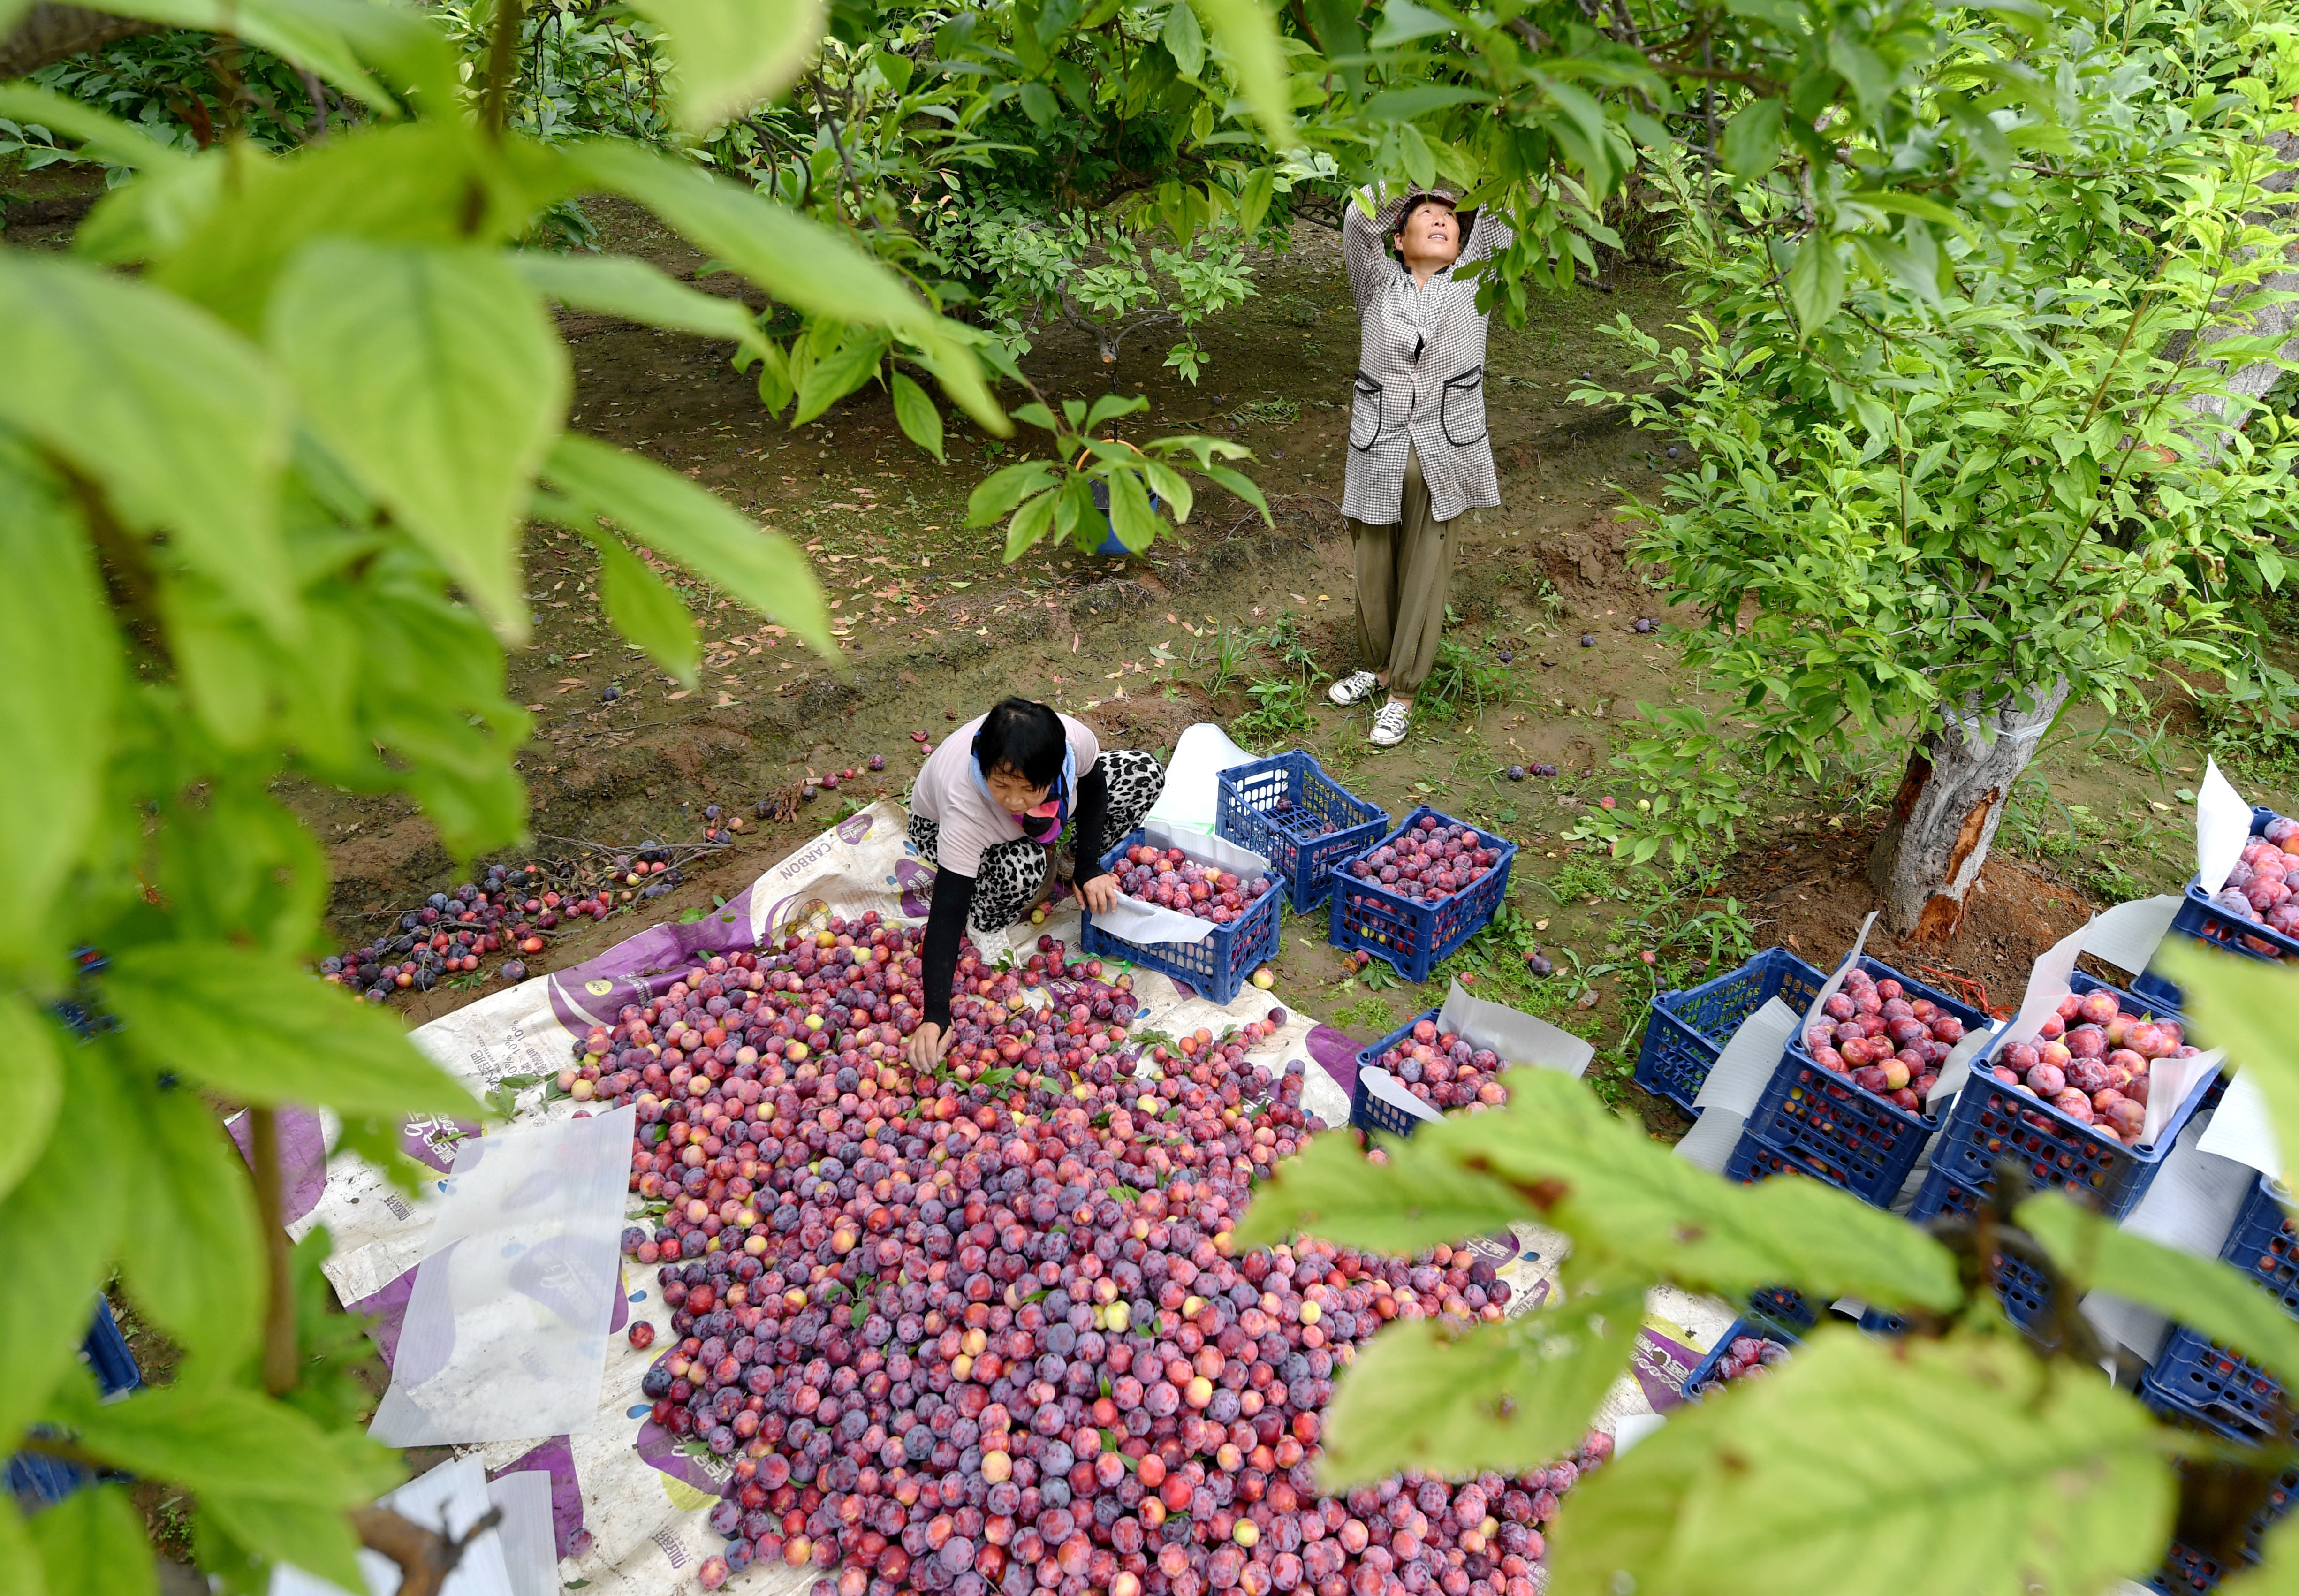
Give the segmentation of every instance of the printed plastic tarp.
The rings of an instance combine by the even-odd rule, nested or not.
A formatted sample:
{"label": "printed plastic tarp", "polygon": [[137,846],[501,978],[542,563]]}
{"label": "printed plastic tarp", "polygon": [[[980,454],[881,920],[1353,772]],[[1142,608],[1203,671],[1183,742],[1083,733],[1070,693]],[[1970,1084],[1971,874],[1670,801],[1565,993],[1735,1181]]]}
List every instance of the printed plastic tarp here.
{"label": "printed plastic tarp", "polygon": [[[723,907],[693,920],[650,927],[577,967],[532,979],[429,1023],[413,1034],[419,1046],[485,1101],[510,1108],[508,1130],[560,1123],[589,1110],[545,1091],[590,1027],[666,990],[703,958],[751,948],[836,914],[923,920],[934,874],[907,844],[905,811],[884,801],[847,817],[773,867]],[[725,1474],[724,1461],[680,1451],[649,1422],[639,1384],[656,1352],[634,1351],[620,1333],[633,1318],[652,1320],[665,1344],[670,1330],[652,1278],[625,1273],[614,1309],[596,1414],[586,1428],[487,1442],[467,1450],[492,1478],[526,1471],[547,1475],[560,1580],[607,1596],[685,1596],[699,1564],[720,1545],[704,1522]],[[289,1172],[293,1235],[326,1225],[335,1243],[326,1271],[347,1308],[378,1316],[376,1340],[386,1361],[393,1361],[459,1145],[485,1128],[452,1120],[414,1119],[403,1129],[403,1147],[442,1178],[411,1202],[353,1153],[327,1160],[323,1187],[316,1178],[321,1135],[335,1128],[307,1120],[289,1124],[283,1139],[304,1150],[312,1169]],[[1156,972],[1134,971],[1141,1024],[1172,1035],[1204,1027],[1218,1033],[1283,1007],[1287,1020],[1248,1056],[1258,1068],[1281,1073],[1288,1060],[1307,1060],[1305,1107],[1335,1126],[1346,1122],[1357,1043],[1250,986],[1229,1005],[1216,1005]],[[1657,1293],[1635,1372],[1623,1377],[1601,1412],[1601,1422],[1670,1405],[1683,1365],[1730,1321],[1729,1308],[1681,1293]],[[1511,1312],[1531,1311],[1555,1293],[1564,1238],[1527,1224],[1472,1243],[1512,1286]],[[1077,945],[1078,915],[1064,907],[1044,924],[974,936],[984,956],[1026,955],[1042,933]],[[810,1585],[816,1571],[754,1566],[729,1582],[729,1591],[783,1596]]]}

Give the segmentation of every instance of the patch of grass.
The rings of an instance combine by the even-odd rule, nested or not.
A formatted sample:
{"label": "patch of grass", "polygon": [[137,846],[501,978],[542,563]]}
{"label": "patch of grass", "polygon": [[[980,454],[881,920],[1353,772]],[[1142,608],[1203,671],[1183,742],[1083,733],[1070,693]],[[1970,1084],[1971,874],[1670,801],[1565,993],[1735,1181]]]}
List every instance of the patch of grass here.
{"label": "patch of grass", "polygon": [[1284,322],[1299,327],[1315,327],[1321,319],[1322,310],[1317,303],[1303,296],[1285,294],[1269,302],[1272,307]]}
{"label": "patch of grass", "polygon": [[1299,399],[1280,395],[1249,402],[1231,410],[1228,414],[1241,426],[1290,426],[1300,419],[1302,408]]}
{"label": "patch of grass", "polygon": [[1334,1027],[1351,1036],[1370,1041],[1384,1035],[1395,1029],[1399,1022],[1388,1001],[1378,996],[1368,994],[1332,1011],[1331,1021]]}
{"label": "patch of grass", "polygon": [[1458,719],[1465,711],[1480,714],[1489,706],[1505,703],[1509,701],[1511,684],[1506,669],[1479,653],[1463,647],[1448,639],[1440,640],[1431,672],[1415,695],[1415,711],[1443,719]]}
{"label": "patch of grass", "polygon": [[1299,679],[1266,678],[1251,683],[1247,689],[1256,706],[1230,722],[1230,732],[1247,746],[1266,749],[1290,741],[1314,728],[1315,723],[1308,711],[1308,687]]}
{"label": "patch of grass", "polygon": [[1569,853],[1554,874],[1542,882],[1561,904],[1594,899],[1616,899],[1624,895],[1607,853],[1599,851]]}

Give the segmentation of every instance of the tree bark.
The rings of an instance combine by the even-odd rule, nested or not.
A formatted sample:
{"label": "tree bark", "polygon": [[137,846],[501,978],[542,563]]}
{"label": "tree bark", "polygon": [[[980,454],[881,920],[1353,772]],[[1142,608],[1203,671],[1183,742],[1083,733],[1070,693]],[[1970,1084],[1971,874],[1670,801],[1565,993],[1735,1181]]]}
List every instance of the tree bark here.
{"label": "tree bark", "polygon": [[[2233,316],[2202,331],[2195,338],[2204,354],[2214,343],[2235,337],[2271,337],[2284,339],[2277,360],[2260,361],[2237,368],[2224,378],[2228,396],[2204,395],[2191,401],[2191,409],[2203,419],[2224,424],[2220,429],[2203,431],[2200,440],[2206,461],[2214,459],[2232,438],[2226,428],[2241,428],[2248,414],[2284,375],[2282,362],[2299,359],[2299,300],[2268,305],[2248,316]],[[2268,148],[2284,165],[2261,180],[2260,188],[2271,195],[2289,195],[2299,179],[2299,136],[2274,134],[2268,137]],[[2299,291],[2299,240],[2284,248],[2287,268],[2270,273],[2245,293]],[[2253,224],[2279,227],[2287,235],[2299,233],[2299,204],[2280,202],[2246,214],[2245,220]]]}
{"label": "tree bark", "polygon": [[163,30],[161,23],[112,15],[91,7],[42,2],[30,5],[12,31],[0,37],[0,81],[15,79],[80,53],[130,37]]}
{"label": "tree bark", "polygon": [[1960,929],[1968,894],[1986,859],[2006,800],[2070,693],[2070,685],[2063,680],[2050,689],[2016,695],[1991,712],[1973,718],[1949,713],[1946,726],[1927,735],[1909,755],[1904,780],[1870,858],[1869,877],[1883,899],[1887,923],[1903,939],[1938,945],[1952,940]]}

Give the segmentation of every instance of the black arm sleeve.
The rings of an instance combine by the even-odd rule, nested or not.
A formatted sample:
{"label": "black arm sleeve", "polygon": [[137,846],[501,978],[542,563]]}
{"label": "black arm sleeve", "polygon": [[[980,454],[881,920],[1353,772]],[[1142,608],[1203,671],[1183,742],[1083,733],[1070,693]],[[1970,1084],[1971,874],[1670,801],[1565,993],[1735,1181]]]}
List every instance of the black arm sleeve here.
{"label": "black arm sleeve", "polygon": [[1079,885],[1105,874],[1100,860],[1108,841],[1105,835],[1108,808],[1108,792],[1106,775],[1098,761],[1078,783],[1078,804],[1075,818],[1075,882]]}
{"label": "black arm sleeve", "polygon": [[975,880],[944,868],[937,870],[932,893],[922,959],[924,1022],[934,1024],[946,1033],[950,1026],[951,989],[961,943],[975,891]]}

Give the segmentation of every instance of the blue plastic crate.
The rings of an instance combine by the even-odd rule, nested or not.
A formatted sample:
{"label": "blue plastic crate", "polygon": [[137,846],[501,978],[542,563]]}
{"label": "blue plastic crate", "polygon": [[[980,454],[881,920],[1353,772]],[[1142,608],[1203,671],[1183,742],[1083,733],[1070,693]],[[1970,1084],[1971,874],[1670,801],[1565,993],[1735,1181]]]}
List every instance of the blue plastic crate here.
{"label": "blue plastic crate", "polygon": [[1817,1316],[1801,1293],[1786,1286],[1758,1288],[1748,1299],[1749,1314],[1759,1320],[1793,1330],[1809,1330],[1817,1321]]}
{"label": "blue plastic crate", "polygon": [[1635,1082],[1649,1093],[1665,1098],[1689,1117],[1698,1117],[1695,1100],[1714,1061],[1740,1024],[1775,995],[1801,1015],[1825,984],[1826,976],[1784,949],[1774,947],[1760,953],[1736,970],[1692,988],[1662,993],[1653,999],[1634,1073]]}
{"label": "blue plastic crate", "polygon": [[2142,1384],[2168,1406],[2231,1439],[2255,1443],[2299,1439],[2299,1416],[2287,1404],[2282,1386],[2275,1377],[2238,1353],[2219,1346],[2187,1326],[2175,1326]]}
{"label": "blue plastic crate", "polygon": [[1687,1401],[1698,1401],[1712,1384],[1711,1376],[1736,1339],[1745,1336],[1772,1342],[1791,1349],[1800,1344],[1798,1337],[1782,1327],[1752,1313],[1736,1319],[1688,1376],[1681,1390]]}
{"label": "blue plastic crate", "polygon": [[[2285,1407],[2280,1382],[2248,1359],[2185,1326],[2176,1326],[2146,1376],[2146,1383],[2172,1407],[2235,1440],[2262,1441],[2275,1438],[2278,1408],[2284,1408],[2282,1424],[2288,1427],[2298,1416]],[[2239,1209],[2220,1252],[2221,1259],[2249,1274],[2295,1318],[2299,1318],[2299,1261],[2293,1253],[2299,1234],[2270,1181],[2262,1176]]]}
{"label": "blue plastic crate", "polygon": [[[1996,1253],[1990,1258],[1990,1276],[2008,1318],[2021,1330],[2032,1332],[2050,1310],[2049,1283],[2042,1272],[2022,1260]],[[1987,1199],[1987,1193],[1935,1170],[1928,1175],[1906,1216],[1911,1224],[1922,1225],[1938,1217],[1970,1220]],[[1901,1317],[1872,1308],[1859,1319],[1860,1328],[1872,1334],[1888,1336],[1903,1334],[1907,1323]]]}
{"label": "blue plastic crate", "polygon": [[1389,827],[1386,810],[1357,797],[1330,777],[1313,756],[1298,750],[1217,774],[1217,835],[1270,859],[1273,871],[1285,878],[1294,912],[1306,915],[1332,891],[1333,865],[1368,851]]}
{"label": "blue plastic crate", "polygon": [[[1228,923],[1213,926],[1208,935],[1195,944],[1147,944],[1133,943],[1097,927],[1091,910],[1082,908],[1081,947],[1091,957],[1124,960],[1190,984],[1199,993],[1219,1005],[1232,1002],[1257,968],[1278,955],[1282,893],[1273,888]],[[1125,849],[1145,844],[1146,834],[1138,828],[1105,852],[1101,861],[1105,870],[1116,870]]]}
{"label": "blue plastic crate", "polygon": [[[1879,1207],[1887,1206],[1896,1196],[1937,1125],[1937,1117],[1903,1108],[1814,1062],[1800,1033],[1792,1037],[1772,1079],[1747,1121],[1747,1128],[1805,1170]],[[1959,1019],[1969,1031],[1989,1024],[1985,1014],[1872,958],[1862,957],[1858,967],[1880,983],[1888,978],[1899,984],[1908,1002],[1924,998]]]}
{"label": "blue plastic crate", "polygon": [[1428,981],[1435,965],[1489,922],[1503,900],[1516,846],[1506,839],[1472,827],[1481,844],[1496,852],[1496,861],[1483,879],[1436,902],[1416,901],[1374,882],[1348,875],[1348,866],[1431,817],[1444,826],[1463,824],[1424,804],[1407,814],[1394,829],[1367,845],[1359,854],[1334,865],[1329,940],[1337,947],[1364,950],[1390,962],[1407,981]]}
{"label": "blue plastic crate", "polygon": [[[2269,929],[2266,926],[2225,910],[2211,901],[2218,885],[2205,885],[2198,876],[2191,877],[2170,928],[2171,934],[2219,946],[2253,958],[2273,960],[2299,955],[2299,938]],[[2250,835],[2257,836],[2278,816],[2270,808],[2253,807]]]}
{"label": "blue plastic crate", "polygon": [[1380,1056],[1409,1036],[1414,1027],[1423,1019],[1434,1021],[1441,1010],[1433,1007],[1416,1015],[1382,1039],[1358,1051],[1355,1057],[1357,1075],[1351,1095],[1349,1124],[1360,1129],[1380,1131],[1402,1137],[1410,1137],[1422,1121],[1416,1117],[1373,1097],[1365,1084],[1365,1070],[1376,1067]]}
{"label": "blue plastic crate", "polygon": [[[2268,1498],[2248,1523],[2245,1546],[2238,1561],[2233,1565],[2173,1538],[2162,1565],[2148,1582],[2149,1587],[2165,1596],[2202,1596],[2216,1588],[2227,1575],[2261,1561],[2261,1545],[2267,1533],[2290,1511],[2293,1502],[2299,1498],[2299,1466],[2284,1470],[2270,1485]],[[2177,1418],[2184,1417],[2142,1386],[2141,1399],[2151,1406]]]}
{"label": "blue plastic crate", "polygon": [[[1935,1170],[1981,1190],[1992,1190],[1996,1165],[2005,1157],[2022,1161],[2039,1187],[2056,1186],[2093,1201],[2108,1218],[2122,1218],[2137,1207],[2185,1125],[2224,1088],[2216,1070],[2196,1084],[2170,1118],[2158,1142],[2129,1149],[2075,1119],[2021,1088],[2006,1085],[1977,1067],[1954,1103],[1931,1158]],[[2071,989],[2080,994],[2099,989],[2115,993],[2129,1008],[2187,1025],[2184,1015],[2077,971],[2071,976]]]}
{"label": "blue plastic crate", "polygon": [[2277,1300],[2289,1316],[2299,1319],[2299,1224],[2290,1217],[2274,1183],[2262,1176],[2239,1209],[2220,1257],[2251,1275]]}
{"label": "blue plastic crate", "polygon": [[[80,1357],[90,1367],[105,1401],[119,1400],[142,1386],[140,1373],[107,1303],[99,1296],[94,1319],[80,1349]],[[90,1475],[78,1467],[37,1452],[20,1452],[7,1459],[4,1471],[7,1485],[21,1510],[28,1512],[55,1503],[87,1484]],[[127,1478],[107,1471],[105,1478]]]}

